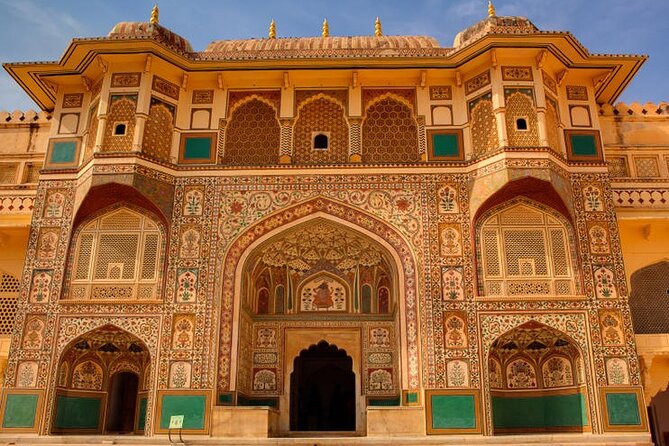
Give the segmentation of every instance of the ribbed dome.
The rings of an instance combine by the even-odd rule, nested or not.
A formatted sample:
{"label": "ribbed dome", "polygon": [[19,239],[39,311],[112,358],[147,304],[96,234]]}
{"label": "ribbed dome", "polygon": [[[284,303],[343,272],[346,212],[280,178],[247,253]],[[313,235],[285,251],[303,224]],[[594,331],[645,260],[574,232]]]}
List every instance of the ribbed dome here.
{"label": "ribbed dome", "polygon": [[191,44],[184,38],[166,28],[158,24],[153,24],[146,22],[120,22],[114,26],[108,35],[109,38],[118,39],[143,39],[150,38],[180,52],[189,53],[193,52]]}
{"label": "ribbed dome", "polygon": [[531,34],[539,31],[537,27],[528,19],[524,17],[510,16],[504,16],[500,17],[494,16],[485,19],[469,27],[457,34],[454,40],[453,47],[457,48],[465,46],[483,37],[488,34]]}
{"label": "ribbed dome", "polygon": [[438,41],[432,37],[421,36],[351,36],[349,37],[317,37],[262,39],[228,40],[220,40],[211,42],[204,52],[245,52],[268,51],[315,50],[353,50],[386,49],[390,50],[411,49],[433,49],[440,48]]}

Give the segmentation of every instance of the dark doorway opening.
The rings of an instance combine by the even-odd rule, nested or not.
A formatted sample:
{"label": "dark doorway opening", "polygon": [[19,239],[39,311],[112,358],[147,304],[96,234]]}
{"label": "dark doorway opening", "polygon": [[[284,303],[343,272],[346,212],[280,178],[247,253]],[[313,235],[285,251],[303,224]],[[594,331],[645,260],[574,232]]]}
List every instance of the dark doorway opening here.
{"label": "dark doorway opening", "polygon": [[121,434],[134,432],[135,424],[135,414],[138,392],[138,388],[139,380],[137,375],[131,372],[119,372],[113,375],[110,383],[106,428],[106,433],[116,433]]}
{"label": "dark doorway opening", "polygon": [[291,374],[290,427],[294,431],[355,431],[356,427],[355,414],[356,410],[355,399],[355,376],[352,369],[352,360],[345,350],[338,349],[336,345],[331,345],[323,341],[304,350],[294,359],[294,370]]}
{"label": "dark doorway opening", "polygon": [[652,397],[648,410],[649,414],[649,421],[654,443],[658,446],[669,446],[669,389],[658,393]]}

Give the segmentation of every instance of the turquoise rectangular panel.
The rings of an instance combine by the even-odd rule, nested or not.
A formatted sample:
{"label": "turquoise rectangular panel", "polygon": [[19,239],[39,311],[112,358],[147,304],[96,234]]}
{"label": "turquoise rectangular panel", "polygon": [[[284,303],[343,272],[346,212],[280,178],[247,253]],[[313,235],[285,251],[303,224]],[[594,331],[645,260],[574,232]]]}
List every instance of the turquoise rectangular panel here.
{"label": "turquoise rectangular panel", "polygon": [[610,425],[633,425],[637,426],[641,425],[641,419],[638,406],[637,393],[610,393],[606,394],[607,410],[608,419]]}
{"label": "turquoise rectangular panel", "polygon": [[211,155],[211,143],[212,141],[210,137],[186,137],[183,156],[183,160],[195,160],[200,159],[209,160]]}
{"label": "turquoise rectangular panel", "polygon": [[572,134],[570,136],[572,152],[572,155],[579,156],[588,156],[597,157],[597,147],[595,137],[594,135]]}
{"label": "turquoise rectangular panel", "polygon": [[233,394],[231,393],[223,393],[219,394],[219,404],[223,404],[224,405],[233,403]]}
{"label": "turquoise rectangular panel", "polygon": [[476,427],[475,401],[473,395],[431,395],[431,404],[432,410],[431,417],[432,429],[472,429]]}
{"label": "turquoise rectangular panel", "polygon": [[184,415],[183,429],[205,429],[206,395],[163,395],[162,399],[160,419],[160,429],[168,429],[171,416],[180,415]]}
{"label": "turquoise rectangular panel", "polygon": [[51,163],[72,163],[75,161],[76,147],[76,141],[63,141],[59,142],[53,142],[50,160]]}
{"label": "turquoise rectangular panel", "polygon": [[493,412],[493,423],[495,428],[543,428],[566,427],[581,427],[587,425],[587,415],[584,397],[580,394],[566,395],[541,396],[533,397],[499,397],[493,396],[492,400]]}
{"label": "turquoise rectangular panel", "polygon": [[97,397],[93,398],[89,397],[75,397],[59,395],[56,402],[56,414],[54,426],[61,429],[99,429],[99,425],[101,405],[101,398]]}
{"label": "turquoise rectangular panel", "polygon": [[137,418],[138,416],[137,422],[137,426],[138,430],[145,430],[146,417],[148,398],[146,397],[142,397],[139,402],[139,408]]}
{"label": "turquoise rectangular panel", "polygon": [[418,401],[418,393],[414,392],[407,392],[405,395],[405,403],[417,403]]}
{"label": "turquoise rectangular panel", "polygon": [[368,399],[368,406],[400,406],[400,400],[399,396],[394,398],[372,398]]}
{"label": "turquoise rectangular panel", "polygon": [[7,394],[2,428],[33,428],[35,422],[35,418],[38,400],[38,395],[30,394]]}
{"label": "turquoise rectangular panel", "polygon": [[432,157],[458,157],[459,155],[458,134],[432,134],[432,148],[433,150]]}

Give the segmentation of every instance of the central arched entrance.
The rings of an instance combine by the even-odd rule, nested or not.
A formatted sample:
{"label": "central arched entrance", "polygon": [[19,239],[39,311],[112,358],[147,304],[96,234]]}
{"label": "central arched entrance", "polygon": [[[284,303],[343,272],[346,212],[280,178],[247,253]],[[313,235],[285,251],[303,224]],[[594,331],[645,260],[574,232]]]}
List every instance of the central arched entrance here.
{"label": "central arched entrance", "polygon": [[336,345],[331,345],[324,341],[317,343],[302,351],[294,361],[294,369],[290,377],[290,430],[295,431],[355,431],[356,427],[355,377],[352,367],[352,358],[348,356],[345,350],[338,349]]}

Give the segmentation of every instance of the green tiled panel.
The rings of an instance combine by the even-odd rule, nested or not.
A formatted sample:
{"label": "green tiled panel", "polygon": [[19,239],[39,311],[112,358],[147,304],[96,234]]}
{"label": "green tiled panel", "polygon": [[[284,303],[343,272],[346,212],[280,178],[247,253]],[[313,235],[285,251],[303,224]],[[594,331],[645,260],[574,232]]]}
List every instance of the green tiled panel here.
{"label": "green tiled panel", "polygon": [[597,156],[597,147],[595,137],[594,135],[570,135],[572,151],[572,155],[579,156]]}
{"label": "green tiled panel", "polygon": [[432,139],[433,157],[456,157],[459,155],[458,136],[457,134],[433,134]]}
{"label": "green tiled panel", "polygon": [[571,395],[563,395],[528,397],[492,397],[493,423],[495,428],[540,428],[563,427],[579,427],[587,425],[586,405],[582,394],[573,394]]}
{"label": "green tiled panel", "polygon": [[72,163],[75,161],[76,147],[76,142],[72,141],[66,141],[64,142],[57,142],[53,143],[52,148],[50,160],[51,163]]}
{"label": "green tiled panel", "polygon": [[211,151],[211,138],[207,137],[187,137],[186,139],[183,156],[184,160],[209,159]]}
{"label": "green tiled panel", "polygon": [[147,407],[148,398],[143,396],[140,400],[139,405],[137,424],[138,430],[145,430],[146,417]]}
{"label": "green tiled panel", "polygon": [[476,427],[475,401],[473,395],[431,395],[431,408],[432,406],[431,423],[433,429],[471,429]]}
{"label": "green tiled panel", "polygon": [[206,406],[206,399],[205,395],[162,395],[162,408],[160,416],[160,429],[168,429],[171,416],[180,415],[184,415],[183,429],[204,429],[204,425]]}
{"label": "green tiled panel", "polygon": [[99,422],[101,406],[101,399],[97,397],[96,398],[80,397],[71,397],[61,395],[57,397],[56,408],[55,427],[63,429],[99,429]]}
{"label": "green tiled panel", "polygon": [[418,393],[414,392],[409,392],[405,394],[405,403],[417,403],[418,401]]}
{"label": "green tiled panel", "polygon": [[35,417],[38,400],[38,395],[24,394],[8,394],[6,398],[5,410],[2,424],[4,428],[32,428],[35,423]]}
{"label": "green tiled panel", "polygon": [[610,425],[632,425],[637,426],[641,425],[641,419],[638,408],[637,393],[610,393],[606,394],[608,420]]}
{"label": "green tiled panel", "polygon": [[368,401],[368,406],[400,406],[400,399],[401,398],[398,397],[394,398],[370,398]]}
{"label": "green tiled panel", "polygon": [[219,403],[222,404],[231,404],[233,401],[233,394],[231,393],[223,393],[219,394]]}

